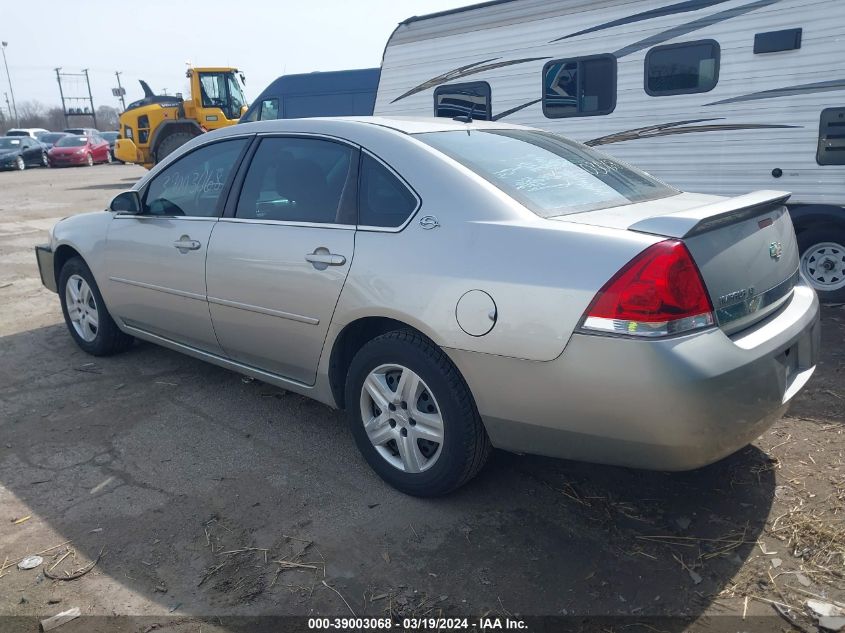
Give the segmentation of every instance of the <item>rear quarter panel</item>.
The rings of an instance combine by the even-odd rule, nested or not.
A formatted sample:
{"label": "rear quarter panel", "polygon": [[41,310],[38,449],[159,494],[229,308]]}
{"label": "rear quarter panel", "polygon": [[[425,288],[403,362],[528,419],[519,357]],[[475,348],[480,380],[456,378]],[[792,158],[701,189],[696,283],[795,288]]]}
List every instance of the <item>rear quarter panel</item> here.
{"label": "rear quarter panel", "polygon": [[[355,257],[334,318],[341,325],[366,316],[382,316],[400,320],[422,331],[440,346],[541,361],[552,360],[561,354],[589,303],[605,282],[640,251],[660,239],[653,236],[540,218],[461,165],[420,145],[414,152],[398,145],[378,147],[379,156],[398,171],[418,193],[423,203],[408,225],[399,233],[359,230],[356,235]],[[469,290],[481,290],[491,295],[496,305],[495,326],[485,336],[468,335],[457,322],[456,311],[459,299]],[[428,230],[421,228],[420,217],[434,215],[441,226]]]}

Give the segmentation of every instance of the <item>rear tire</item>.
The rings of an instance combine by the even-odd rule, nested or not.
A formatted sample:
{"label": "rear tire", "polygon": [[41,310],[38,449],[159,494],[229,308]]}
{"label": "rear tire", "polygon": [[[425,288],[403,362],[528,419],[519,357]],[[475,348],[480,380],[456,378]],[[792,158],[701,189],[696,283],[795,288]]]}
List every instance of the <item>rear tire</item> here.
{"label": "rear tire", "polygon": [[162,139],[155,151],[156,158],[156,162],[160,162],[171,153],[194,138],[195,136],[189,133],[183,132],[175,132]]}
{"label": "rear tire", "polygon": [[120,330],[110,315],[90,269],[80,257],[73,257],[66,262],[60,271],[58,288],[64,319],[72,338],[83,351],[95,356],[108,356],[124,351],[132,345],[134,339]]}
{"label": "rear tire", "polygon": [[[443,495],[465,484],[481,470],[491,451],[491,445],[471,393],[462,376],[443,351],[418,333],[410,330],[399,330],[386,333],[365,344],[353,359],[347,376],[345,398],[352,433],[360,451],[368,463],[383,480],[406,494],[423,497]],[[371,398],[374,377],[380,377],[379,393],[393,399],[382,407],[375,406],[376,398]],[[438,418],[440,442],[427,440],[423,435],[435,438]],[[410,463],[405,458],[409,450],[416,455]],[[401,377],[406,371],[411,378],[404,384]],[[417,381],[414,387],[409,386],[411,380]]]}
{"label": "rear tire", "polygon": [[798,236],[798,243],[800,251],[800,268],[803,275],[807,278],[818,294],[820,301],[828,303],[845,302],[845,229],[837,228],[822,229],[818,228],[812,228],[802,232]]}

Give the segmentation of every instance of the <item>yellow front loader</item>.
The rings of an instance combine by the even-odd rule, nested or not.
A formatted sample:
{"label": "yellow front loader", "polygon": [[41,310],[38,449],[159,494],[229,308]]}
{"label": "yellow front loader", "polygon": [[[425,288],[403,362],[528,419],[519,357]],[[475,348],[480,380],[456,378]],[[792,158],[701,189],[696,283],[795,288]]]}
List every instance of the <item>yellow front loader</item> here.
{"label": "yellow front loader", "polygon": [[185,100],[179,95],[155,95],[146,82],[140,81],[145,95],[143,99],[131,103],[120,116],[120,135],[115,144],[115,157],[120,161],[140,164],[149,169],[173,151],[196,136],[207,131],[235,124],[248,108],[242,88],[244,76],[238,69],[225,67],[191,68],[187,70],[191,93],[189,99]]}

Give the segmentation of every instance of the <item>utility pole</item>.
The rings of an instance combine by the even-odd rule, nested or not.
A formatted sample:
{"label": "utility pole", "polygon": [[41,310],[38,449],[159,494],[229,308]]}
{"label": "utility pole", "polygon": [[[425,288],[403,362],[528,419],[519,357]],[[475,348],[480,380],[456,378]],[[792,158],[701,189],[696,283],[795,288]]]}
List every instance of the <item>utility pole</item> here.
{"label": "utility pole", "polygon": [[122,87],[120,79],[121,72],[116,70],[115,75],[117,80],[119,96],[121,103],[123,112],[126,108],[124,96],[125,92]]}
{"label": "utility pole", "polygon": [[9,114],[9,120],[11,121],[13,117],[12,116],[12,109],[10,105],[8,92],[7,94],[4,91],[4,95],[6,104],[6,108]]}
{"label": "utility pole", "polygon": [[95,109],[90,85],[90,81],[88,73],[88,69],[83,69],[82,72],[84,74],[86,81],[88,90],[89,100],[91,107],[91,114],[93,121],[94,129],[98,128]]}
{"label": "utility pole", "polygon": [[57,76],[57,80],[59,87],[62,104],[62,109],[66,128],[69,127],[68,116],[61,80],[61,74],[60,76],[61,66],[54,69]]}
{"label": "utility pole", "polygon": [[1,50],[3,55],[4,64],[9,85],[9,91],[11,95],[12,107],[14,111],[14,115],[16,126],[20,127],[20,122],[16,108],[14,93],[11,80],[8,66],[6,58],[5,50],[9,43],[3,40],[0,44],[2,44]]}

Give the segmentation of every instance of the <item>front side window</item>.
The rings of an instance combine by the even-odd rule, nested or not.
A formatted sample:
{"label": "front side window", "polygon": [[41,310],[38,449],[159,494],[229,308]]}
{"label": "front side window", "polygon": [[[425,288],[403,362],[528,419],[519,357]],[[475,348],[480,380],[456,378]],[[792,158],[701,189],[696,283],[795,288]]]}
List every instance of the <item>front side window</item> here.
{"label": "front side window", "polygon": [[242,106],[246,103],[242,90],[234,74],[230,72],[222,72],[218,73],[201,73],[200,78],[201,101],[203,107],[219,107],[228,119],[237,119],[240,115]]}
{"label": "front side window", "polygon": [[720,54],[720,48],[717,42],[713,40],[698,41],[655,47],[648,52],[645,59],[645,91],[652,96],[663,96],[698,93],[710,91],[715,87],[718,81]]}
{"label": "front side window", "polygon": [[548,133],[530,130],[469,130],[417,134],[417,138],[459,162],[541,217],[552,217],[618,206],[676,195],[678,191],[645,174],[591,149]]}
{"label": "front side window", "polygon": [[286,137],[284,138],[263,138],[249,166],[238,201],[236,218],[275,221],[346,224],[352,220],[345,217],[348,207],[345,196],[357,151],[346,145],[321,139]]}
{"label": "front side window", "polygon": [[402,181],[377,160],[366,154],[362,154],[360,169],[358,193],[359,225],[377,227],[400,227],[417,208],[417,199]]}
{"label": "front side window", "polygon": [[274,98],[270,99],[266,99],[261,102],[260,112],[257,120],[274,120],[279,118],[279,106],[278,99]]}
{"label": "front side window", "polygon": [[608,114],[615,109],[617,83],[616,72],[617,60],[612,54],[562,60],[553,60],[545,65],[543,71],[543,112],[547,118],[557,118],[602,115]]}
{"label": "front side window", "polygon": [[179,159],[167,167],[153,179],[147,188],[144,200],[143,210],[145,214],[167,216],[213,217],[219,215],[219,208],[222,204],[221,195],[225,188],[228,179],[240,155],[247,143],[247,139],[233,139],[203,146]]}
{"label": "front side window", "polygon": [[468,116],[474,120],[491,120],[492,116],[491,105],[491,89],[488,82],[471,82],[442,86],[437,88],[434,93],[434,116],[452,118],[460,116]]}

